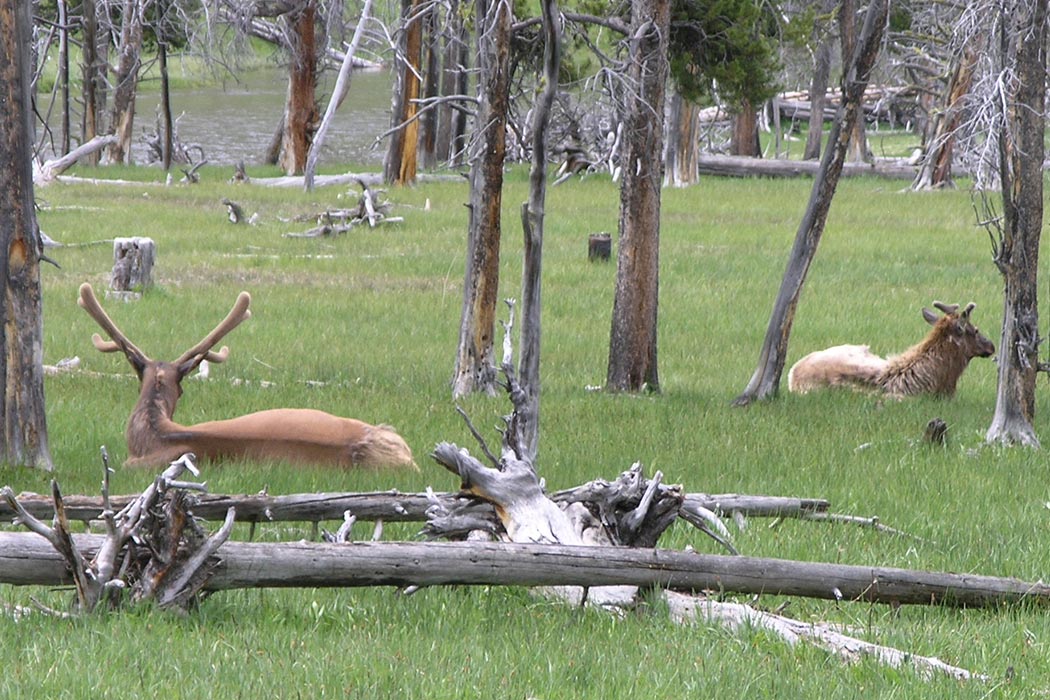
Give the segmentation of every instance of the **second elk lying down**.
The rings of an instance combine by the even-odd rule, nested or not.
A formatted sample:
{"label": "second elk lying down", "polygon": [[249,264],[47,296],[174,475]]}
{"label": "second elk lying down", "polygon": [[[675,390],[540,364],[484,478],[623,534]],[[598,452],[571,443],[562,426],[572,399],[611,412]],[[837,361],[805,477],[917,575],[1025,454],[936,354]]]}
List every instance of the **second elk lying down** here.
{"label": "second elk lying down", "polygon": [[285,408],[266,410],[234,418],[184,426],[174,422],[173,415],[182,390],[180,381],[204,361],[224,362],[230,350],[224,346],[218,351],[211,350],[228,333],[250,316],[250,296],[242,291],[228,315],[203,339],[171,363],[151,359],[131,342],[103,310],[89,284],[80,286],[79,304],[112,339],[108,342],[95,333],[91,339],[99,352],[123,352],[140,379],[140,394],[126,428],[128,456],[125,466],[164,466],[190,451],[202,459],[238,458],[351,467],[378,468],[388,467],[418,469],[408,445],[393,428],[335,416],[318,410]]}
{"label": "second elk lying down", "polygon": [[803,394],[818,388],[843,386],[861,390],[869,389],[900,397],[924,394],[946,397],[954,396],[958,379],[974,357],[988,357],[995,353],[995,345],[972,324],[970,315],[976,305],[971,301],[960,314],[958,304],[949,305],[936,301],[932,304],[945,315],[939,317],[927,308],[922,310],[924,319],[933,327],[922,341],[896,357],[884,358],[872,353],[867,345],[840,345],[806,355],[790,369],[788,377],[789,391]]}

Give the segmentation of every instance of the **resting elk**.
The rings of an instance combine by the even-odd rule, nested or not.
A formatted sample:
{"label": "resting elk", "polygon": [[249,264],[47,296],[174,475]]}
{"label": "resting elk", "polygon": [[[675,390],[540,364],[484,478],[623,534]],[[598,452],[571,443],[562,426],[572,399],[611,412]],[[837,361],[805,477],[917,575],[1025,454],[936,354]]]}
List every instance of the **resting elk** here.
{"label": "resting elk", "polygon": [[181,381],[204,361],[224,362],[228,355],[228,346],[216,351],[212,349],[222,338],[250,316],[250,295],[242,291],[229,314],[203,339],[172,362],[157,361],[149,358],[128,339],[101,307],[89,283],[81,285],[78,303],[112,340],[104,340],[97,332],[92,338],[95,348],[102,352],[123,352],[140,379],[140,394],[126,427],[128,457],[125,466],[161,466],[177,459],[184,453],[191,452],[201,459],[213,460],[231,458],[370,468],[392,467],[418,469],[410,449],[401,436],[387,425],[374,426],[358,420],[339,417],[318,410],[282,408],[261,411],[226,420],[212,421],[186,426],[174,422],[173,415],[182,392]]}
{"label": "resting elk", "polygon": [[990,357],[995,351],[994,344],[971,323],[970,316],[976,304],[970,302],[960,314],[958,304],[949,305],[934,301],[933,305],[944,314],[939,316],[928,309],[922,309],[923,318],[933,327],[922,341],[896,357],[884,358],[872,353],[867,345],[840,345],[809,354],[797,362],[789,371],[788,380],[789,391],[803,394],[817,388],[843,386],[857,389],[872,389],[897,397],[927,394],[943,397],[954,396],[958,379],[974,357]]}

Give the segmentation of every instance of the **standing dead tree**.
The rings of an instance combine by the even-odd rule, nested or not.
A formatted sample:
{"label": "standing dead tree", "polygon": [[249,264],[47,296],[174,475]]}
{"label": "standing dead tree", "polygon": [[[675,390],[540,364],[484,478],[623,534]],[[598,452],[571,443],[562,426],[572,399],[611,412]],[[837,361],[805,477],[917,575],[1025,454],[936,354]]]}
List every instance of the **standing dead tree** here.
{"label": "standing dead tree", "polygon": [[877,58],[883,32],[888,16],[888,0],[874,0],[868,5],[862,30],[842,81],[843,97],[837,119],[833,123],[829,138],[805,213],[799,227],[778,294],[776,298],[756,369],[744,391],[733,401],[736,406],[746,406],[756,400],[774,397],[777,393],[784,368],[789,337],[802,287],[820,241],[856,123],[861,117],[862,100],[871,70]]}
{"label": "standing dead tree", "polygon": [[32,91],[30,75],[28,40],[31,28],[28,3],[10,3],[0,10],[0,111],[0,172],[5,173],[0,183],[0,267],[3,271],[0,341],[0,380],[4,387],[0,399],[0,463],[34,466],[50,470],[52,465],[49,449],[44,399],[42,300],[40,273],[41,237],[36,218],[32,170]]}
{"label": "standing dead tree", "polygon": [[493,361],[496,306],[498,294],[502,191],[506,146],[506,126],[509,109],[510,47],[512,10],[509,0],[476,0],[476,14],[478,26],[477,59],[481,84],[479,88],[481,95],[477,119],[479,133],[471,153],[470,194],[464,295],[455,365],[452,382],[452,394],[454,398],[477,392],[495,394],[496,369]]}
{"label": "standing dead tree", "polygon": [[670,14],[670,0],[634,0],[629,45],[629,64],[627,68],[629,94],[623,122],[626,151],[624,155],[620,199],[618,262],[610,336],[606,388],[611,391],[639,391],[644,387],[654,391],[659,389],[657,357],[657,325],[659,282],[659,242],[663,152],[664,100],[667,79]]}
{"label": "standing dead tree", "polygon": [[1046,94],[1045,90],[1048,11],[1048,0],[1016,0],[1001,6],[998,26],[1002,64],[994,107],[1000,127],[991,133],[997,134],[1003,218],[984,216],[991,234],[995,262],[1005,281],[1003,322],[999,346],[996,409],[985,438],[990,442],[1015,443],[1036,447],[1040,445],[1034,429],[1036,375],[1039,368],[1038,355],[1039,337],[1037,292],[1039,243],[1043,220],[1043,173]]}

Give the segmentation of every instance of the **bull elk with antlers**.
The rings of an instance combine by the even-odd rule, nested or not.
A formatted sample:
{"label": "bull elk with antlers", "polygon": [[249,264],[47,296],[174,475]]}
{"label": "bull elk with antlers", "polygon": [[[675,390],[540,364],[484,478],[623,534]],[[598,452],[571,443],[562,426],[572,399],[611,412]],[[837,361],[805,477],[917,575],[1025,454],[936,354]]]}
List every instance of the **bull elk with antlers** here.
{"label": "bull elk with antlers", "polygon": [[971,301],[960,314],[958,304],[946,304],[936,301],[932,304],[945,315],[939,316],[928,309],[922,309],[923,318],[933,327],[922,341],[895,357],[885,358],[876,355],[865,345],[840,345],[806,355],[790,369],[788,377],[789,390],[798,394],[824,387],[845,386],[856,389],[873,389],[897,397],[925,394],[946,397],[954,396],[958,380],[973,357],[988,357],[995,353],[994,344],[971,322],[970,315],[976,305]]}
{"label": "bull elk with antlers", "polygon": [[123,352],[140,379],[140,395],[127,424],[128,466],[160,466],[175,460],[185,453],[192,452],[202,459],[240,458],[258,460],[282,460],[298,463],[374,468],[391,467],[418,469],[406,441],[390,427],[332,415],[318,410],[282,408],[261,411],[234,418],[184,426],[174,422],[173,415],[182,390],[180,381],[204,361],[221,362],[226,360],[229,350],[225,345],[218,352],[212,349],[223,337],[251,315],[249,293],[241,292],[229,314],[203,339],[171,363],[151,359],[131,342],[103,310],[89,283],[80,287],[78,303],[99,325],[112,340],[106,341],[97,332],[92,338],[95,348],[102,352]]}

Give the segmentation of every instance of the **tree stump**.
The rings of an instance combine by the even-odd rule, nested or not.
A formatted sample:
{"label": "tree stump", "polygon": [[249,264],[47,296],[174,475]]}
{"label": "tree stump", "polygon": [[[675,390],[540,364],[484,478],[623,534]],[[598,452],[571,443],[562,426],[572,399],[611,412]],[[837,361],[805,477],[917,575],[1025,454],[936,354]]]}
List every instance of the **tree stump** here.
{"label": "tree stump", "polygon": [[114,238],[113,256],[114,260],[109,288],[115,292],[122,292],[143,291],[152,285],[152,269],[155,258],[155,242],[151,239],[146,237]]}
{"label": "tree stump", "polygon": [[588,239],[588,259],[591,261],[608,261],[611,256],[611,235],[606,233],[591,234]]}

